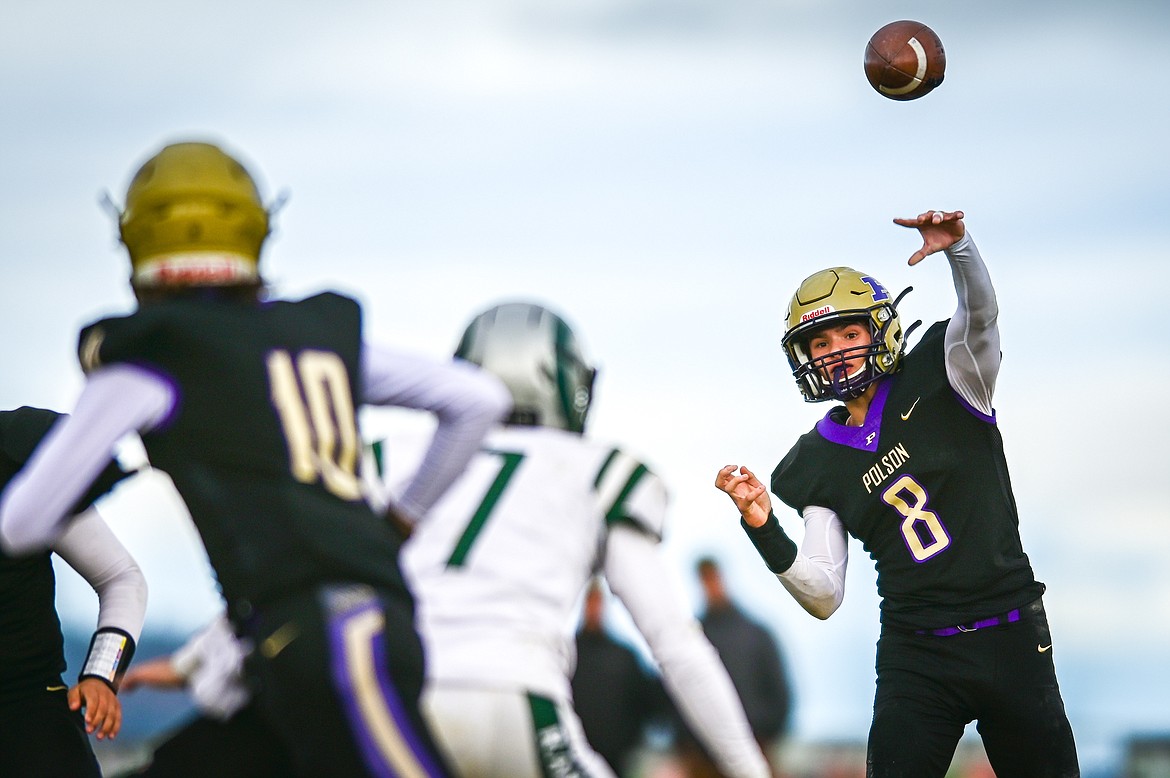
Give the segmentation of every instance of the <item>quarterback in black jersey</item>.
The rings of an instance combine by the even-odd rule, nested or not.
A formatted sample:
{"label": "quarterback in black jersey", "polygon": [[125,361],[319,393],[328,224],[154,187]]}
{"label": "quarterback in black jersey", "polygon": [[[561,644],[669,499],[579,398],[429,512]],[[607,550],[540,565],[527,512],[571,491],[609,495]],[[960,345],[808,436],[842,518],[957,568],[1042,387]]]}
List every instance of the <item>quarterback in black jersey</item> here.
{"label": "quarterback in black jersey", "polygon": [[0,514],[0,541],[18,529],[22,548],[46,544],[59,534],[80,482],[90,480],[118,438],[139,431],[152,465],[169,473],[203,540],[235,630],[255,647],[247,668],[260,714],[285,747],[298,776],[435,776],[447,774],[416,709],[423,671],[422,647],[414,627],[413,599],[398,569],[399,535],[366,502],[358,471],[361,442],[356,413],[363,403],[424,408],[439,416],[427,460],[395,509],[416,520],[459,474],[488,428],[511,404],[501,384],[467,364],[402,357],[363,342],[360,304],[340,294],[324,293],[299,301],[265,300],[259,270],[260,249],[269,231],[269,216],[252,178],[238,161],[211,143],[189,142],[168,145],[142,165],[131,182],[118,227],[130,257],[138,310],[127,316],[103,319],[82,331],[78,352],[88,380],[72,416],[54,428],[25,472],[8,488]]}
{"label": "quarterback in black jersey", "polygon": [[877,651],[877,687],[867,753],[867,775],[876,778],[945,776],[965,726],[975,720],[991,764],[999,778],[1066,778],[1079,775],[1074,739],[1058,687],[1042,593],[1020,541],[1017,511],[991,397],[1000,362],[998,310],[990,278],[959,212],[930,211],[894,223],[919,230],[924,245],[909,258],[911,266],[939,250],[947,254],[959,302],[952,318],[931,326],[908,354],[895,298],[875,278],[847,267],[828,268],[805,279],[790,302],[783,345],[805,401],[842,401],[794,445],[772,473],[771,491],[804,518],[806,533],[799,551],[777,523],[767,489],[747,467],[727,466],[719,471],[715,485],[730,496],[741,513],[741,523],[771,571],[802,606],[818,618],[828,618],[843,600],[848,534],[859,539],[876,564],[882,626]]}

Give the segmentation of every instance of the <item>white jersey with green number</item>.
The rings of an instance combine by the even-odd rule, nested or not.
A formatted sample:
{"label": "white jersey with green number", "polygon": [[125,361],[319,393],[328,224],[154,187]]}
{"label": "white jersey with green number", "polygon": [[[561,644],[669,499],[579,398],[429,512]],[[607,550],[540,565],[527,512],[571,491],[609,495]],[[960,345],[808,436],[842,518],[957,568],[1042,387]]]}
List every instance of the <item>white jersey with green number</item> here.
{"label": "white jersey with green number", "polygon": [[491,433],[464,473],[417,527],[403,550],[403,568],[418,598],[419,624],[427,643],[429,680],[521,688],[563,699],[568,697],[573,664],[571,636],[581,592],[590,576],[602,567],[609,527],[625,522],[660,540],[668,496],[662,481],[639,462],[611,446],[555,429],[532,427],[506,427]]}

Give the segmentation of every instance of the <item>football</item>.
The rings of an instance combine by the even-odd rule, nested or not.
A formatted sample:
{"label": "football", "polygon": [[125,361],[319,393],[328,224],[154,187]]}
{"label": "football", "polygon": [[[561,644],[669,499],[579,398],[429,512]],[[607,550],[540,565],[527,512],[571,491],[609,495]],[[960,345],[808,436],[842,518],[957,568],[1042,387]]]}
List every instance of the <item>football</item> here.
{"label": "football", "polygon": [[929,93],[942,83],[946,64],[944,49],[940,38],[931,28],[919,22],[908,20],[901,20],[887,24],[874,33],[865,49],[864,68],[867,79],[876,91],[892,100],[905,101],[917,99]]}

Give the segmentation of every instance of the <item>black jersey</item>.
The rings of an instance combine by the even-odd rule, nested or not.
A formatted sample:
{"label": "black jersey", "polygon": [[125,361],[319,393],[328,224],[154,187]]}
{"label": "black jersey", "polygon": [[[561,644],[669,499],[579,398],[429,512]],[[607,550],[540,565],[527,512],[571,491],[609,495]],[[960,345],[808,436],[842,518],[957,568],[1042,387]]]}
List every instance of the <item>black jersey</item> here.
{"label": "black jersey", "polygon": [[942,627],[1002,613],[1032,601],[1043,592],[1043,585],[1036,581],[1019,537],[1017,511],[996,419],[978,412],[956,394],[946,378],[943,349],[946,321],[932,326],[904,360],[901,370],[878,384],[863,427],[845,427],[842,407],[833,408],[810,432],[802,436],[772,473],[772,490],[785,503],[799,511],[811,504],[831,508],[875,560],[883,623],[916,629]]}
{"label": "black jersey", "polygon": [[356,416],[360,403],[361,310],[355,300],[327,292],[304,300],[246,304],[212,297],[175,298],[145,305],[129,316],[103,320],[82,331],[80,349],[83,365],[129,363],[155,372],[171,384],[178,399],[168,420],[141,435],[151,464],[170,475],[199,532],[233,617],[246,617],[254,607],[329,582],[361,582],[406,593],[396,562],[400,539],[364,500],[357,472],[360,448]]}
{"label": "black jersey", "polygon": [[[54,683],[66,669],[61,628],[55,606],[55,579],[50,551],[13,557],[0,554],[0,657],[0,700]],[[15,410],[0,412],[0,492],[25,464],[41,440],[61,415],[46,409],[22,407]],[[82,511],[127,474],[112,461],[99,476],[73,512]]]}

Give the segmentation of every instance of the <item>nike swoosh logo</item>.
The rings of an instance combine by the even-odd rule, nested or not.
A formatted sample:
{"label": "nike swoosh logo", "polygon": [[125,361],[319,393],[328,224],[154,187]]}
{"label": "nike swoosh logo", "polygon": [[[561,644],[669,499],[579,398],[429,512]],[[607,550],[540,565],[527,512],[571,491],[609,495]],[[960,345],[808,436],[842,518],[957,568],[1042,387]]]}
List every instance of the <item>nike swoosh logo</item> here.
{"label": "nike swoosh logo", "polygon": [[69,688],[66,686],[62,685],[60,686],[47,686],[46,691],[52,692],[66,690]]}
{"label": "nike swoosh logo", "polygon": [[260,650],[263,656],[268,659],[274,658],[299,636],[299,629],[295,622],[290,621],[281,627],[269,636],[261,643]]}
{"label": "nike swoosh logo", "polygon": [[921,398],[917,397],[911,406],[909,410],[901,414],[901,419],[904,421],[908,420],[913,412],[917,404]]}
{"label": "nike swoosh logo", "polygon": [[1042,653],[1046,652],[1052,648],[1052,643],[1046,646],[1042,646],[1038,645],[1037,648],[1038,652]]}

